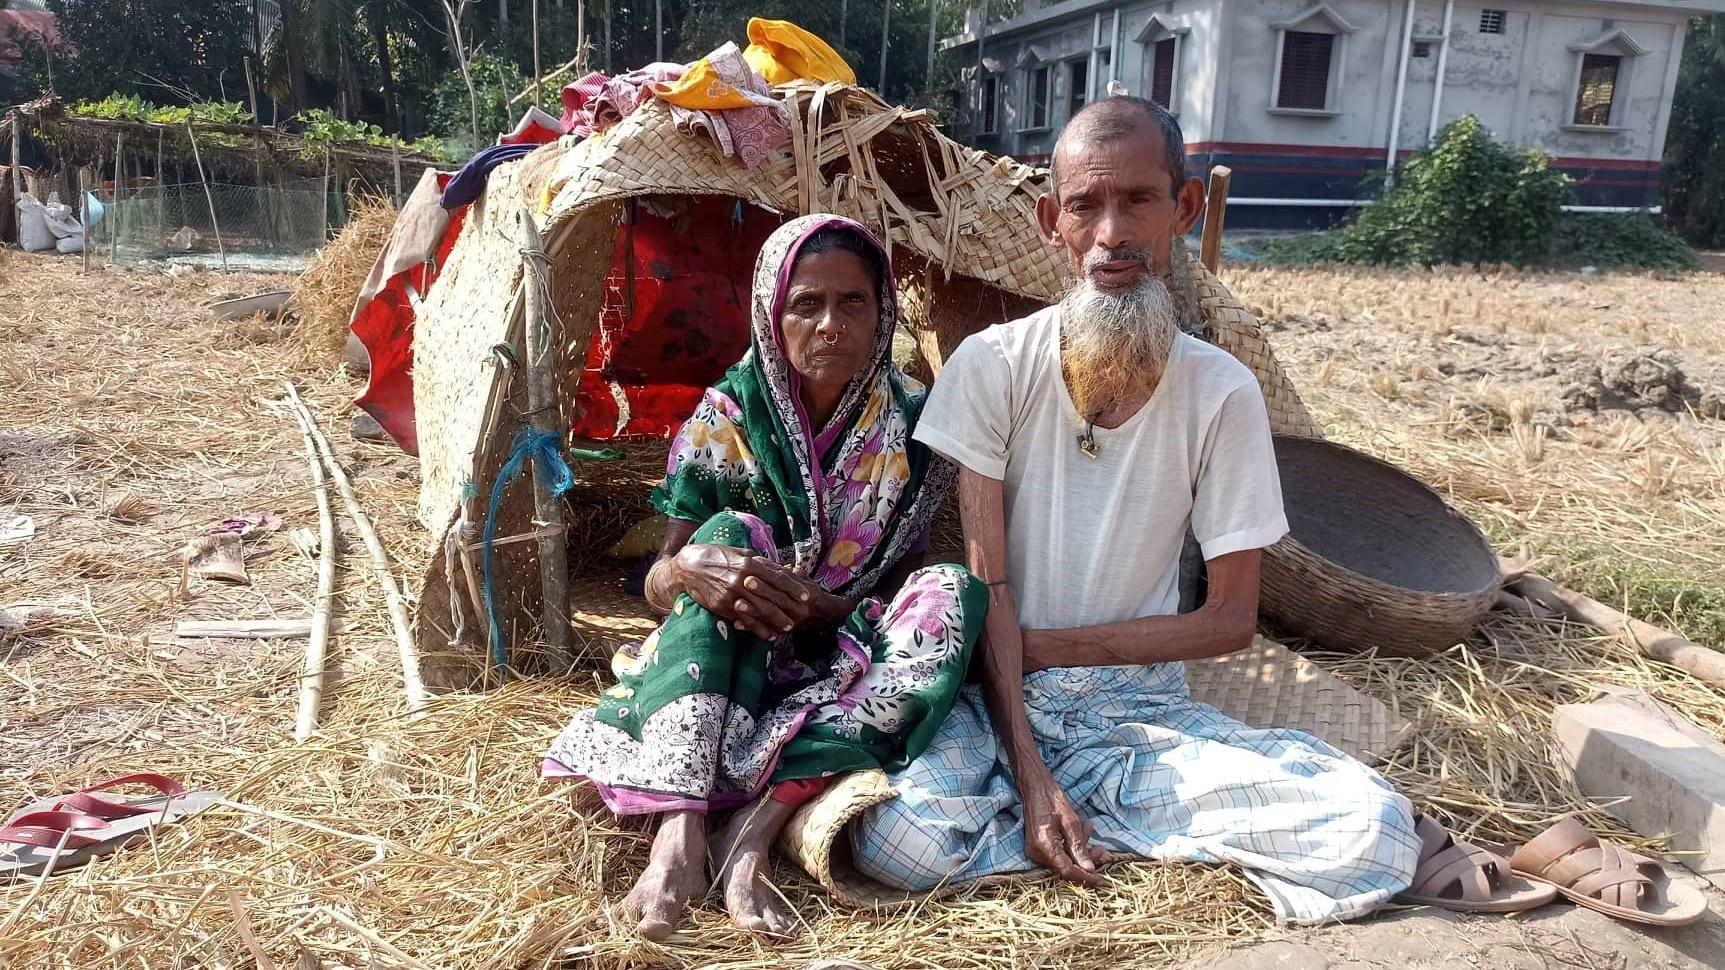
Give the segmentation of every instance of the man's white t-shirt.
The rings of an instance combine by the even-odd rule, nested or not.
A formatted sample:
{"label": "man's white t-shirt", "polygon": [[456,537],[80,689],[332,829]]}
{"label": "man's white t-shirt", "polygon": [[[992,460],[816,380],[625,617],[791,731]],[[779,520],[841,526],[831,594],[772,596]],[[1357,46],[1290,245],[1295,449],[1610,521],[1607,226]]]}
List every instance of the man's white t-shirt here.
{"label": "man's white t-shirt", "polygon": [[975,473],[1004,482],[1009,582],[1025,629],[1051,629],[1088,626],[1178,612],[1179,555],[1189,527],[1207,559],[1272,544],[1288,532],[1266,409],[1254,374],[1229,353],[1183,333],[1176,337],[1165,374],[1148,402],[1118,429],[1095,428],[1096,458],[1083,454],[1077,440],[1085,429],[1061,374],[1058,304],[1026,318],[994,326],[966,339],[946,363],[916,426],[914,437]]}

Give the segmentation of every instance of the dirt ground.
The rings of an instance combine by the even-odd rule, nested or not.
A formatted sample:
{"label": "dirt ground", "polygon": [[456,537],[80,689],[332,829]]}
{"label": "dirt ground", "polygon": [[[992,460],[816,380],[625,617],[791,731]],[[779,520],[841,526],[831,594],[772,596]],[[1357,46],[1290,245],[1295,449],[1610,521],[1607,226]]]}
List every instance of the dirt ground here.
{"label": "dirt ground", "polygon": [[[203,307],[216,299],[284,286],[281,276],[78,272],[74,261],[0,253],[0,367],[0,522],[28,515],[35,534],[0,551],[0,804],[10,805],[123,769],[183,765],[186,751],[250,786],[275,784],[245,771],[289,743],[302,642],[176,638],[177,620],[304,616],[314,586],[314,560],[294,534],[318,524],[301,437],[282,401],[284,378],[295,381],[350,474],[404,581],[415,582],[427,539],[414,520],[417,463],[392,447],[352,440],[345,428],[357,382],[328,361],[304,359],[281,324],[212,322]],[[1725,276],[1406,274],[1275,270],[1225,266],[1222,278],[1262,313],[1279,357],[1329,433],[1410,467],[1469,508],[1505,553],[1525,546],[1569,582],[1718,646],[1725,641],[1725,421],[1706,415],[1725,389]],[[1477,921],[1414,913],[1349,928],[1292,934],[1212,956],[1208,968],[1406,966],[1681,967],[1725,965],[1725,922],[1718,916],[1683,934],[1643,934],[1566,907],[1520,921]],[[202,927],[202,906],[242,912],[237,886],[150,890],[162,899],[127,900],[122,881],[52,896],[52,912],[77,915],[76,953],[43,956],[54,927],[24,914],[24,889],[0,888],[0,966],[132,966],[120,928],[166,913]],[[346,555],[338,590],[350,628],[339,640],[330,712],[395,703],[393,644],[376,589],[337,503]],[[180,584],[177,550],[223,518],[257,512],[279,515],[283,526],[243,540],[251,585]],[[476,743],[432,769],[477,803],[493,784]],[[333,789],[351,767],[315,767],[309,748],[298,797],[327,804],[326,826],[344,828]],[[371,746],[356,762],[381,777],[420,768],[409,751]],[[515,714],[505,692],[497,732],[538,732],[541,720]],[[741,946],[729,964],[771,965],[773,950]],[[438,928],[435,906],[418,886],[414,918]],[[631,631],[597,629],[604,619],[576,617],[585,634],[605,641]],[[540,878],[525,866],[474,894]],[[1239,899],[1239,885],[1217,877],[1206,883],[1218,898]],[[384,833],[413,825],[418,807],[405,803]],[[672,963],[661,952],[629,953],[629,965]],[[520,823],[529,832],[563,808],[553,804]],[[306,910],[306,935],[338,916]],[[1261,905],[1240,918],[1256,935],[1265,924]],[[1217,926],[1196,939],[1213,941],[1249,931]],[[247,826],[240,836],[277,838],[275,828]],[[337,858],[321,870],[333,881],[348,872]],[[1596,360],[1621,360],[1625,367],[1593,374]],[[278,873],[244,888],[267,895]]]}

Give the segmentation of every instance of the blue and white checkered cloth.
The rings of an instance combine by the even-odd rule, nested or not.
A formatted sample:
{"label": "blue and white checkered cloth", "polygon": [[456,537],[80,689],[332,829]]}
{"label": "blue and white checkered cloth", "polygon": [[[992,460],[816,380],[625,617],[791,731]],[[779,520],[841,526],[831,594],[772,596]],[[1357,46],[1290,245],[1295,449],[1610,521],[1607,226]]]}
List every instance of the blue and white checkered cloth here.
{"label": "blue and white checkered cloth", "polygon": [[[1043,757],[1081,817],[1094,823],[1093,846],[1110,852],[1168,861],[1236,864],[1268,894],[1279,919],[1298,925],[1343,920],[1367,914],[1410,885],[1420,850],[1411,804],[1374,771],[1310,735],[1295,730],[1250,728],[1189,697],[1180,663],[1133,667],[1056,668],[1027,675],[1024,690],[1031,724]],[[863,873],[888,885],[908,890],[1037,868],[1025,855],[1021,803],[977,687],[966,687],[925,754],[890,778],[900,797],[867,811],[851,831],[856,864]]]}

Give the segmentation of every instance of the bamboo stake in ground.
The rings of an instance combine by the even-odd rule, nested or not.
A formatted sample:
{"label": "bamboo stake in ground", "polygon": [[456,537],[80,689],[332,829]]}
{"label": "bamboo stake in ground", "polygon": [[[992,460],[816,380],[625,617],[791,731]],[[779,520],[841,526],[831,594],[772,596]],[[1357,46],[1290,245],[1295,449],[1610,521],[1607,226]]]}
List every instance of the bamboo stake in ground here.
{"label": "bamboo stake in ground", "polygon": [[225,250],[213,200],[212,190],[201,161],[201,156],[191,120],[188,117],[187,126],[188,134],[194,154],[194,160],[204,192],[212,225],[212,231],[216,240],[221,267],[224,273],[228,268],[225,256]]}
{"label": "bamboo stake in ground", "polygon": [[[315,729],[322,695],[336,564],[334,525],[326,474],[312,435],[312,427],[302,415],[295,415],[299,418],[304,446],[310,466],[320,520],[320,545],[317,593],[313,606],[310,633],[302,671],[294,736],[296,741],[305,741]],[[297,391],[289,382],[290,398],[299,406]]]}
{"label": "bamboo stake in ground", "polygon": [[1725,654],[1696,643],[1669,631],[1626,615],[1587,596],[1559,586],[1542,576],[1527,573],[1509,585],[1531,601],[1561,614],[1572,620],[1593,626],[1626,639],[1645,656],[1681,669],[1700,680],[1725,689]]}
{"label": "bamboo stake in ground", "polygon": [[1228,166],[1218,165],[1211,169],[1200,249],[1200,262],[1214,275],[1219,264],[1223,228],[1225,219],[1225,208],[1230,186],[1232,170]]}
{"label": "bamboo stake in ground", "polygon": [[[543,250],[542,241],[530,212],[523,206],[521,216],[524,269],[526,372],[531,425],[535,431],[554,433],[562,440],[554,367],[558,361],[547,312],[549,265]],[[551,491],[535,454],[533,484],[536,520],[548,527],[539,539],[538,548],[543,599],[543,633],[554,667],[564,670],[572,666],[566,538],[562,499]]]}
{"label": "bamboo stake in ground", "polygon": [[418,654],[412,638],[404,599],[388,565],[388,559],[374,528],[359,502],[345,471],[337,460],[327,439],[316,426],[315,420],[300,398],[292,382],[285,382],[290,400],[307,432],[311,435],[342,497],[350,519],[365,542],[374,574],[384,590],[402,666],[404,684],[410,715],[421,716],[426,704],[426,694],[421,675]]}

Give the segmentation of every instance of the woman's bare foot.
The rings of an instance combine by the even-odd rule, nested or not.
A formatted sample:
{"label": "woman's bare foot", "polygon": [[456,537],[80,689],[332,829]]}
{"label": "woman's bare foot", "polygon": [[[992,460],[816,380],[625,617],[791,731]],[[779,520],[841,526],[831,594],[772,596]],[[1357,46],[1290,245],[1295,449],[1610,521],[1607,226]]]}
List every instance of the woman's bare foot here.
{"label": "woman's bare foot", "polygon": [[779,936],[792,936],[798,924],[797,915],[784,900],[771,879],[770,849],[794,812],[794,807],[764,797],[735,813],[719,839],[714,858],[723,890],[726,909],[735,924],[748,931]]}
{"label": "woman's bare foot", "polygon": [[624,900],[623,909],[626,918],[636,921],[639,934],[650,941],[662,942],[677,930],[691,900],[707,891],[706,866],[706,816],[698,811],[668,812],[662,819],[652,847],[648,866]]}

